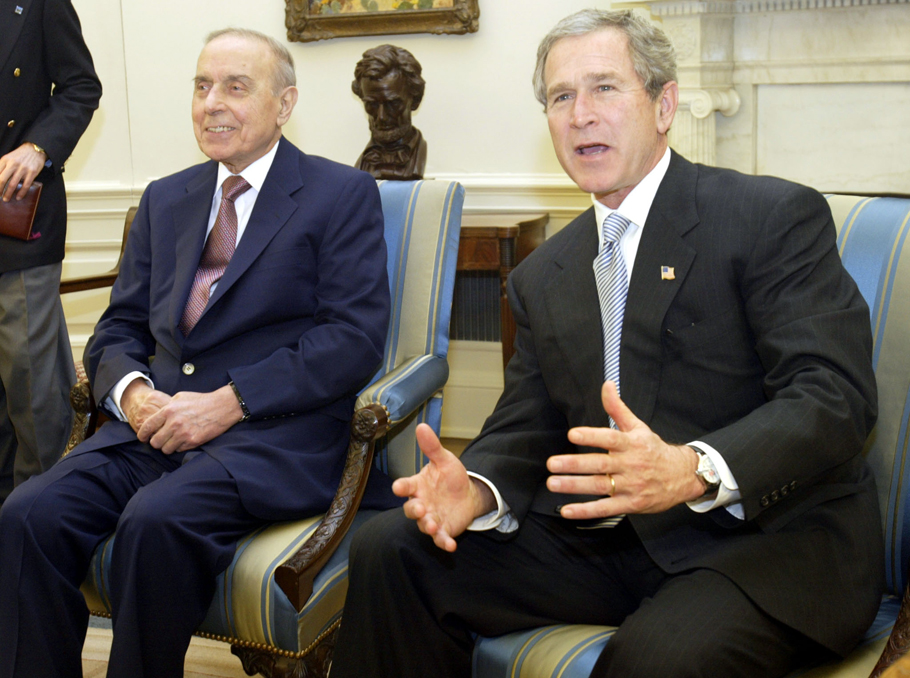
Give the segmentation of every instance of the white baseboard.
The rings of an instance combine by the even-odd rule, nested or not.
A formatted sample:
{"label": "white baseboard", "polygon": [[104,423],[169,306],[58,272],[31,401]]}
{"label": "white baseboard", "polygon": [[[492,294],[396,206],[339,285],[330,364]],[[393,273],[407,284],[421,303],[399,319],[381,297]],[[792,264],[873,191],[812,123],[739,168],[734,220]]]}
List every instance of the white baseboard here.
{"label": "white baseboard", "polygon": [[442,437],[473,439],[479,432],[485,420],[493,410],[502,392],[503,384],[502,349],[499,342],[460,341],[454,339],[450,344],[448,356],[450,374],[444,393],[441,432]]}

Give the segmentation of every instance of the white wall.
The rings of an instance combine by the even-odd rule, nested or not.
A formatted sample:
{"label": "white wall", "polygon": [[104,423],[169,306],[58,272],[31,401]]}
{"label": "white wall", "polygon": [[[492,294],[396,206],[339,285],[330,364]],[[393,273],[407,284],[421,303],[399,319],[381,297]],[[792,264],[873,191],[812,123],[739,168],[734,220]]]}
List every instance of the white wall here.
{"label": "white wall", "polygon": [[[289,138],[307,151],[353,163],[369,138],[363,106],[350,89],[354,65],[366,49],[389,41],[411,51],[422,64],[428,85],[425,100],[413,119],[429,143],[427,174],[561,175],[549,142],[544,116],[529,87],[537,41],[563,14],[593,4],[588,0],[481,0],[480,32],[461,36],[410,35],[345,38],[313,43],[289,43],[297,68],[301,99],[286,131]],[[238,0],[157,0],[153,2],[106,0],[74,0],[105,89],[102,107],[70,163],[70,184],[102,182],[134,187],[204,159],[196,147],[189,119],[191,82],[202,40],[209,31],[230,25],[254,28],[286,41],[283,1],[245,2]]]}

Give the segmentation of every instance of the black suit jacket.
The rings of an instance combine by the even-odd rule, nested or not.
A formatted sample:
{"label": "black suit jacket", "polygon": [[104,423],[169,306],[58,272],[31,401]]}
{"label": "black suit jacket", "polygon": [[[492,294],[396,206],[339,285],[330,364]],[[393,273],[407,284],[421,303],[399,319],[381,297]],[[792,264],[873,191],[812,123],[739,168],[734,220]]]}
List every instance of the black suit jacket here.
{"label": "black suit jacket", "polygon": [[44,184],[33,230],[42,234],[40,238],[27,242],[0,235],[0,273],[58,262],[64,258],[66,227],[66,197],[62,174],[64,165],[90,121],[101,95],[101,85],[95,73],[91,56],[82,37],[80,23],[70,0],[0,0],[0,146],[0,157],[28,141],[44,148],[52,165],[41,171],[36,179]]}
{"label": "black suit jacket", "polygon": [[[629,516],[640,538],[656,562],[669,573],[702,566],[724,572],[770,614],[838,652],[847,652],[875,616],[882,588],[883,548],[875,485],[860,453],[877,414],[869,310],[837,255],[834,224],[824,198],[813,190],[784,181],[691,164],[674,153],[644,226],[630,284],[624,320],[620,362],[622,396],[633,412],[664,439],[675,444],[703,440],[722,453],[739,484],[746,520],[739,521],[722,508],[700,515],[683,504],[661,514]],[[517,324],[516,355],[507,367],[505,392],[478,439],[462,455],[468,467],[492,479],[520,520],[529,509],[554,515],[554,507],[571,499],[546,490],[546,459],[553,454],[579,451],[566,441],[568,427],[609,425],[599,397],[603,380],[602,333],[592,263],[598,247],[593,207],[538,248],[510,277],[509,296]],[[673,267],[675,279],[661,279],[661,266]]]}

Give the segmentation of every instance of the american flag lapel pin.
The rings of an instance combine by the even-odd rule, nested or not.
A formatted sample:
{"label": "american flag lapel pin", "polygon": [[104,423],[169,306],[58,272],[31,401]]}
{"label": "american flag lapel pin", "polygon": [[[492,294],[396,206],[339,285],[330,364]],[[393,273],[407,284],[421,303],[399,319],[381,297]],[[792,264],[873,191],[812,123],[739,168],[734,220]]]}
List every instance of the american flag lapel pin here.
{"label": "american flag lapel pin", "polygon": [[23,11],[23,7],[17,5],[15,8],[15,14],[20,15],[21,15]]}
{"label": "american flag lapel pin", "polygon": [[674,267],[665,266],[661,266],[661,280],[675,280],[675,271]]}

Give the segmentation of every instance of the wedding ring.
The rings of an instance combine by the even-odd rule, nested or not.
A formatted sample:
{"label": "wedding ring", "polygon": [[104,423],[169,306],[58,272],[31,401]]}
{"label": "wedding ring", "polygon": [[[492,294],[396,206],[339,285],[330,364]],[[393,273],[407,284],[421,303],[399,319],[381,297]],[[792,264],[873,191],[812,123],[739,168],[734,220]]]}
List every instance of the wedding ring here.
{"label": "wedding ring", "polygon": [[610,496],[611,496],[615,495],[616,491],[616,487],[615,480],[611,474],[608,474],[611,484],[611,491]]}

